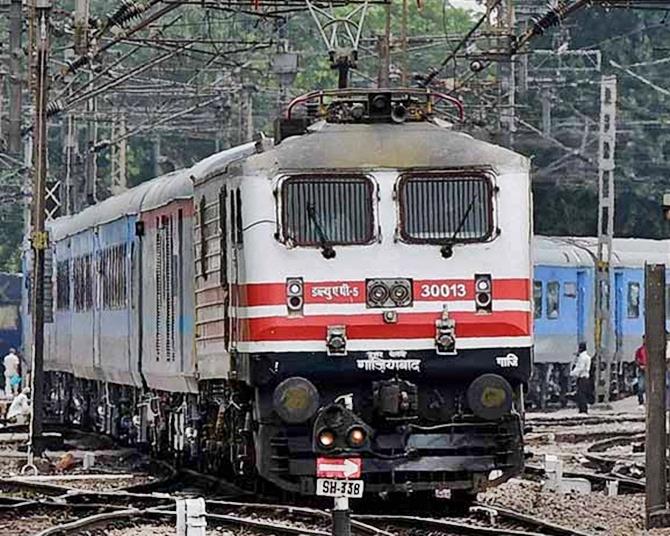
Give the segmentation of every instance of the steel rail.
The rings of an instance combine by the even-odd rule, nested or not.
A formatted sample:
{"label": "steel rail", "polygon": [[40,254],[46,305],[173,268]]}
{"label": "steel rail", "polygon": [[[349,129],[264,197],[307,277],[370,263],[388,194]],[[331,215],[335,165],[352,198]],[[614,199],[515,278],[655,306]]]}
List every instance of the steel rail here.
{"label": "steel rail", "polygon": [[423,526],[431,530],[441,530],[448,529],[461,534],[486,535],[506,535],[515,536],[522,535],[526,536],[535,535],[566,536],[589,536],[581,531],[561,526],[548,521],[497,506],[477,504],[473,513],[493,513],[498,522],[526,525],[530,530],[523,530],[507,528],[500,526],[485,526],[468,523],[467,520],[461,521],[426,518],[416,516],[378,515],[355,515],[355,519],[372,520],[402,524],[410,524],[414,527]]}
{"label": "steel rail", "polygon": [[352,516],[359,520],[365,520],[376,521],[393,525],[411,526],[414,530],[421,529],[433,531],[449,532],[461,535],[480,536],[543,536],[542,533],[531,532],[512,529],[508,529],[501,527],[489,527],[481,525],[469,523],[465,521],[456,521],[443,519],[425,518],[416,516],[394,515],[358,515]]}
{"label": "steel rail", "polygon": [[587,533],[553,523],[543,519],[528,515],[509,509],[503,507],[486,505],[485,508],[492,508],[497,513],[498,517],[512,521],[516,521],[524,523],[543,531],[542,533],[555,536],[589,536]]}
{"label": "steel rail", "polygon": [[[260,503],[252,503],[233,501],[207,500],[206,503],[209,506],[235,508],[236,510],[248,508],[259,510],[278,511],[283,511],[290,515],[294,513],[325,519],[332,519],[332,514],[328,511],[321,510],[307,507]],[[358,520],[351,519],[352,528],[362,533],[380,536],[392,536],[394,534]]]}
{"label": "steel rail", "polygon": [[[132,508],[128,509],[97,514],[51,527],[39,532],[34,536],[61,536],[103,524],[107,525],[114,522],[130,520],[136,522],[141,519],[160,517],[176,517],[176,512],[171,510],[155,509],[157,508],[143,510]],[[283,524],[272,521],[263,521],[231,515],[215,514],[206,513],[205,518],[219,524],[237,526],[273,534],[284,534],[292,536],[330,536],[329,532],[321,530]]]}

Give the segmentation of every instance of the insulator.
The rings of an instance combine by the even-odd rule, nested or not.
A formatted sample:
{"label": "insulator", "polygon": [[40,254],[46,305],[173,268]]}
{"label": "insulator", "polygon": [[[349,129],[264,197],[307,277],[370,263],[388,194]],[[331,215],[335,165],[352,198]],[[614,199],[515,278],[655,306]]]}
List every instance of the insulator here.
{"label": "insulator", "polygon": [[59,100],[49,101],[46,107],[46,112],[48,118],[55,115],[62,111],[64,107],[64,104],[62,100],[58,99]]}
{"label": "insulator", "polygon": [[134,19],[139,18],[146,9],[146,5],[138,4],[132,0],[122,0],[121,5],[116,12],[109,16],[108,17],[108,26],[122,26]]}

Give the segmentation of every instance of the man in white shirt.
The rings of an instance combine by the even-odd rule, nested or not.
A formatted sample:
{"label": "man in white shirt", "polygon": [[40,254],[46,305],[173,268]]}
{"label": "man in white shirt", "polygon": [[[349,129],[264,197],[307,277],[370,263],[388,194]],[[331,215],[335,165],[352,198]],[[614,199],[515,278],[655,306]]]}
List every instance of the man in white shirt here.
{"label": "man in white shirt", "polygon": [[577,390],[576,399],[580,414],[584,414],[588,413],[588,398],[590,386],[590,380],[591,357],[587,352],[586,347],[586,343],[579,343],[578,353],[571,369],[570,376],[576,378],[577,382]]}
{"label": "man in white shirt", "polygon": [[17,395],[19,391],[20,381],[19,369],[20,361],[19,357],[16,355],[16,351],[14,348],[10,348],[9,352],[3,359],[5,382],[5,393],[7,397]]}

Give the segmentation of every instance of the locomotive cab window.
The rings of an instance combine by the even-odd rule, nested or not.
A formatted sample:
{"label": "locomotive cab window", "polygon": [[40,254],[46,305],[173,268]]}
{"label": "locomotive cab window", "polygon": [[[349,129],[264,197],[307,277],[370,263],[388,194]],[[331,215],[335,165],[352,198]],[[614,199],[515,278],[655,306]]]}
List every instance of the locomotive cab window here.
{"label": "locomotive cab window", "polygon": [[297,246],[356,245],[368,244],[374,239],[373,184],[369,178],[359,175],[324,175],[291,176],[284,180],[281,186],[282,220],[282,240]]}
{"label": "locomotive cab window", "polygon": [[493,189],[490,179],[486,175],[474,173],[470,174],[442,172],[444,173],[416,173],[406,174],[401,177],[399,184],[400,216],[400,235],[406,242],[437,244],[466,243],[486,241],[493,233]]}

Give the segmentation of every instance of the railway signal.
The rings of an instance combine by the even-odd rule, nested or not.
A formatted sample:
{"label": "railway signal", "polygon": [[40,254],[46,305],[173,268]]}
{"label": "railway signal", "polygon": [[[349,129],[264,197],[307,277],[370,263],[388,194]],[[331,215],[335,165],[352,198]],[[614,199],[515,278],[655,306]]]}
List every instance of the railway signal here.
{"label": "railway signal", "polygon": [[329,496],[334,498],[334,505],[332,515],[333,522],[332,531],[333,536],[350,536],[351,532],[349,502],[349,498],[359,498],[363,497],[364,484],[363,480],[355,480],[361,477],[362,458],[339,458],[319,457],[316,461],[316,467],[317,485],[316,494],[320,496]]}

